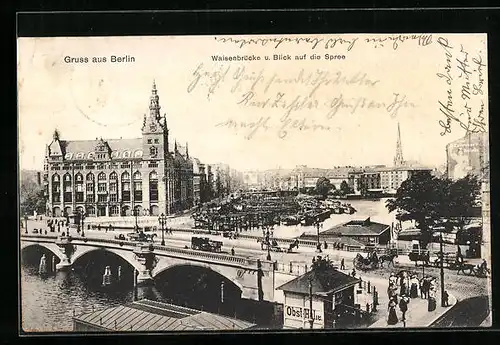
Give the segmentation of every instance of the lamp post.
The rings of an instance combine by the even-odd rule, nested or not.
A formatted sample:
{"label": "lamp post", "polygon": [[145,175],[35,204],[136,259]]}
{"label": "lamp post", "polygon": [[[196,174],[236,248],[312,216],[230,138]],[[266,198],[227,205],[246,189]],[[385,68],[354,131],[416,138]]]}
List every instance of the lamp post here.
{"label": "lamp post", "polygon": [[25,223],[25,234],[28,234],[28,217],[25,213],[24,217]]}
{"label": "lamp post", "polygon": [[138,218],[139,210],[136,208],[135,207],[133,211],[135,218],[135,231],[138,232]]}
{"label": "lamp post", "polygon": [[270,242],[271,240],[269,232],[269,230],[267,230],[266,236],[267,242],[266,240],[267,244],[267,255],[266,259],[269,261],[271,261],[271,257],[270,252],[271,242]]}
{"label": "lamp post", "polygon": [[84,223],[85,213],[84,211],[80,211],[80,217],[82,230],[81,228],[81,236],[83,237],[85,236],[84,231]]}
{"label": "lamp post", "polygon": [[162,233],[162,238],[161,245],[163,246],[165,245],[164,236],[164,227],[166,223],[167,218],[163,213],[159,216],[158,220],[160,225],[161,225]]}

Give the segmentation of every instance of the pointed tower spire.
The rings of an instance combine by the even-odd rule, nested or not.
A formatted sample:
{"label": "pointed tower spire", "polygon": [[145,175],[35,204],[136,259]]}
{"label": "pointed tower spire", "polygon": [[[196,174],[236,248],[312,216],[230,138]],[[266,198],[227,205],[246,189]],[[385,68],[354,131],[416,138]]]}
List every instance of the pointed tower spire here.
{"label": "pointed tower spire", "polygon": [[177,142],[175,138],[174,145],[174,152],[177,152],[178,148],[177,150]]}
{"label": "pointed tower spire", "polygon": [[404,165],[404,162],[402,150],[401,136],[400,129],[400,125],[398,121],[397,143],[396,144],[396,154],[394,160],[394,164],[395,166],[399,166]]}
{"label": "pointed tower spire", "polygon": [[150,117],[157,120],[161,117],[160,114],[159,95],[158,97],[157,90],[155,80],[153,80],[152,90],[151,92],[149,110],[150,108]]}
{"label": "pointed tower spire", "polygon": [[189,142],[186,142],[186,148],[185,153],[187,158],[189,159],[188,143]]}

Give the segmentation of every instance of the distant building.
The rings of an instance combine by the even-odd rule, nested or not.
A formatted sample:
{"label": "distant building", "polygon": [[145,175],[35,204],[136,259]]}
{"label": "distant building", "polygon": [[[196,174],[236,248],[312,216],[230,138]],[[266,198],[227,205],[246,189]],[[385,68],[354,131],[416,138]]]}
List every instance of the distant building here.
{"label": "distant building", "polygon": [[321,239],[328,241],[329,238],[350,238],[364,244],[377,244],[386,245],[390,240],[390,225],[374,222],[369,218],[362,220],[353,220],[333,227],[320,233]]}
{"label": "distant building", "polygon": [[485,170],[489,165],[489,156],[488,133],[470,133],[465,136],[451,143],[446,146],[447,160],[447,172],[448,178],[455,180],[464,177],[469,173],[473,174],[480,178],[484,175]]}
{"label": "distant building", "polygon": [[408,179],[416,172],[427,171],[431,172],[434,170],[432,168],[413,166],[415,167],[407,166],[401,166],[397,167],[393,167],[381,168],[377,170],[380,175],[380,187],[384,193],[395,194],[403,182]]}
{"label": "distant building", "polygon": [[129,331],[133,332],[182,331],[206,331],[241,330],[254,328],[256,325],[248,322],[225,316],[219,315],[179,306],[145,299],[127,304],[127,305],[104,309],[73,317],[73,330],[76,332],[125,332]]}
{"label": "distant building", "polygon": [[[337,315],[342,313],[346,308],[353,309],[357,303],[355,289],[360,280],[352,277],[334,268],[321,270],[315,269],[310,271],[301,276],[294,279],[277,288],[278,290],[282,290],[284,294],[284,305],[283,309],[284,325],[283,329],[306,329],[310,328],[310,314],[312,314],[314,329],[333,328],[337,319]],[[312,312],[310,312],[310,297],[312,297]],[[310,295],[310,285],[312,288],[312,295]]]}

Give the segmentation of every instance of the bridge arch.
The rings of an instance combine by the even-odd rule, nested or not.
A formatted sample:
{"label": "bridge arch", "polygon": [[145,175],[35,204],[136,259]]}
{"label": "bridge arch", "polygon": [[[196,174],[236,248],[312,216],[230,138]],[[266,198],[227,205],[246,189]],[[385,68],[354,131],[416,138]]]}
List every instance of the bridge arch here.
{"label": "bridge arch", "polygon": [[21,251],[31,247],[42,247],[48,250],[62,261],[65,259],[65,255],[61,252],[60,248],[55,244],[51,243],[46,243],[40,242],[42,243],[24,242],[25,241],[21,242]]}
{"label": "bridge arch", "polygon": [[161,273],[177,267],[191,267],[202,268],[216,273],[228,280],[232,282],[233,284],[239,288],[242,293],[244,291],[244,287],[237,281],[236,281],[234,276],[230,275],[217,267],[218,266],[205,264],[187,263],[176,263],[172,264],[168,264],[164,266],[159,264],[152,272],[151,275],[154,279],[158,277]]}
{"label": "bridge arch", "polygon": [[77,245],[77,248],[71,259],[72,264],[74,264],[81,258],[85,255],[93,252],[97,253],[100,252],[104,252],[111,253],[119,257],[128,263],[130,266],[139,271],[142,271],[143,267],[135,258],[135,254],[130,251],[118,250],[113,248],[97,247],[93,247],[87,246]]}

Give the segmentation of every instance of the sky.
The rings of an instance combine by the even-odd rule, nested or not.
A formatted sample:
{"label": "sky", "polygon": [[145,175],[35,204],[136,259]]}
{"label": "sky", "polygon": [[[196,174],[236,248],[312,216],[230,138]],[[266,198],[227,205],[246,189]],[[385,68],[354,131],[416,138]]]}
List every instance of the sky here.
{"label": "sky", "polygon": [[[225,163],[238,170],[252,170],[301,165],[326,168],[347,165],[392,164],[396,149],[397,129],[399,123],[404,158],[437,168],[446,162],[445,148],[448,143],[465,135],[465,130],[453,120],[448,134],[439,122],[447,119],[439,105],[453,102],[454,115],[465,112],[459,59],[468,54],[470,85],[479,86],[481,77],[487,85],[487,66],[482,67],[481,76],[473,59],[487,61],[486,35],[434,35],[426,46],[418,39],[397,39],[392,35],[245,36],[108,37],[80,38],[18,38],[18,98],[19,148],[21,169],[42,169],[45,149],[57,127],[63,140],[91,140],[97,138],[140,138],[143,116],[147,113],[153,80],[157,85],[162,114],[166,114],[171,137],[183,144],[188,141],[190,154],[205,163]],[[482,100],[487,119],[487,86],[481,87],[482,94],[470,95],[468,116],[477,117]],[[234,61],[213,61],[215,57],[259,57],[260,60]],[[135,58],[119,62],[111,62],[112,55]]]}

